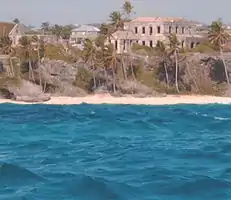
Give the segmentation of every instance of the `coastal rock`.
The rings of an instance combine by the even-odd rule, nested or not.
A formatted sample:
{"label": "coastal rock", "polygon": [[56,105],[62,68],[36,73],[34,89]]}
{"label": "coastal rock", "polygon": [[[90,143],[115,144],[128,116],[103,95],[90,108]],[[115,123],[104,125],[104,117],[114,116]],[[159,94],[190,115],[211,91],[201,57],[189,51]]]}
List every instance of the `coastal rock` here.
{"label": "coastal rock", "polygon": [[106,86],[100,86],[98,87],[94,90],[95,95],[96,94],[108,94],[109,92]]}
{"label": "coastal rock", "polygon": [[14,95],[10,92],[9,91],[7,88],[1,88],[0,91],[0,99],[13,99],[14,97]]}
{"label": "coastal rock", "polygon": [[228,85],[224,87],[225,89],[223,96],[226,97],[231,97],[231,85]]}
{"label": "coastal rock", "polygon": [[13,94],[12,95],[12,98],[17,101],[34,102],[42,102],[50,100],[50,95],[48,94],[43,93],[42,88],[39,86],[32,83],[28,81],[22,80],[20,86],[9,86],[8,89],[9,93]]}
{"label": "coastal rock", "polygon": [[29,96],[17,96],[13,99],[16,101],[21,101],[30,103],[41,102],[49,101],[51,99],[50,95],[46,94],[41,94],[35,97]]}
{"label": "coastal rock", "polygon": [[155,91],[153,91],[153,89],[136,81],[124,81],[120,83],[118,88],[122,94],[129,94],[135,97],[140,97],[138,98],[147,97],[160,97],[165,96],[165,94],[159,93]]}
{"label": "coastal rock", "polygon": [[62,96],[77,97],[83,97],[87,95],[87,92],[80,88],[72,85],[66,84],[64,84],[55,89],[54,94],[53,92],[53,96]]}
{"label": "coastal rock", "polygon": [[152,89],[146,86],[141,84],[141,83],[134,81],[123,81],[119,84],[118,88],[122,93],[131,94],[135,94],[140,93],[148,95],[152,93]]}
{"label": "coastal rock", "polygon": [[63,61],[51,60],[44,60],[42,64],[38,67],[35,72],[36,78],[36,82],[40,83],[39,82],[41,77],[43,85],[46,85],[47,91],[53,95],[78,97],[85,96],[88,94],[83,90],[73,85],[77,71],[77,69],[75,65],[69,64]]}
{"label": "coastal rock", "polygon": [[[213,55],[202,53],[192,53],[185,56],[181,56],[181,62],[179,62],[179,85],[183,91],[188,91],[193,94],[212,95],[223,95],[228,96],[226,90],[228,90],[225,85],[226,85],[226,79],[225,75],[224,66],[219,54]],[[231,72],[231,54],[225,53],[224,55],[228,73],[229,75]],[[171,82],[174,82],[174,77],[175,77],[174,73],[168,77],[173,77]],[[174,69],[174,67],[171,68]]]}
{"label": "coastal rock", "polygon": [[[85,63],[80,62],[71,64],[63,61],[51,60],[45,59],[34,71],[36,85],[41,83],[46,89],[45,91],[56,96],[63,96],[80,97],[88,95],[88,93],[113,93],[113,77],[109,69],[106,75],[104,70],[102,69],[93,70],[90,66]],[[224,73],[224,67],[219,55],[212,55],[201,53],[188,53],[187,55],[183,54],[179,54],[179,71],[178,82],[180,91],[199,94],[214,95],[219,95],[224,94],[223,87],[220,92],[220,88],[226,81]],[[146,57],[141,56],[139,57],[132,56],[132,60],[135,66],[139,64],[136,64],[142,62],[140,69],[137,66],[137,79],[136,80],[146,80],[141,83],[134,80],[122,80],[124,79],[118,70],[116,84],[116,94],[111,95],[117,96],[132,95],[137,97],[162,96],[166,95],[152,90],[154,89],[149,86],[156,83],[153,82],[151,73],[156,73],[157,84],[160,83],[164,85],[166,84],[166,72],[160,64],[161,60],[158,56],[149,56],[147,61]],[[164,90],[168,93],[174,92],[175,84],[175,65],[174,58],[167,61],[168,74],[170,89],[168,90],[163,87],[156,87]],[[228,67],[228,73],[231,73],[231,54],[223,54]],[[93,81],[93,74],[97,76],[95,78],[96,86]],[[141,79],[138,76],[144,76]],[[128,74],[130,73],[128,69]]]}

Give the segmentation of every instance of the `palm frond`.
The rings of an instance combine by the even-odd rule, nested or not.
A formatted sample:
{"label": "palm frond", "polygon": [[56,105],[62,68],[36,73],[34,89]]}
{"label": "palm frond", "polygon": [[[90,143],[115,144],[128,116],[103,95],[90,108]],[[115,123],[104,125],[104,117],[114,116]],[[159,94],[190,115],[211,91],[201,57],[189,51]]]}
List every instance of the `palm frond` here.
{"label": "palm frond", "polygon": [[211,43],[217,45],[221,47],[223,45],[229,40],[230,36],[225,30],[223,23],[221,20],[219,20],[212,22],[212,24],[210,25],[210,29],[208,33],[208,38],[210,42]]}

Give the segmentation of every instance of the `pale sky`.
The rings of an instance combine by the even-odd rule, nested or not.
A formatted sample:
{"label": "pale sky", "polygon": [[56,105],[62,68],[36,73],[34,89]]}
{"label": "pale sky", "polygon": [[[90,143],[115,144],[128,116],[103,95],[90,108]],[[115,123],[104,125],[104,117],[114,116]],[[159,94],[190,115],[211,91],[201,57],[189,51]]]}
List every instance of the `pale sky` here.
{"label": "pale sky", "polygon": [[[52,24],[56,23],[61,24],[72,24],[94,23],[106,21],[110,12],[121,8],[124,0],[0,0],[0,21],[11,21],[15,18],[19,18],[22,23],[29,25],[40,26],[41,22],[48,21]],[[135,8],[136,16],[158,16],[179,17],[183,17],[190,19],[208,23],[220,17],[223,21],[228,23],[231,22],[231,14],[230,10],[231,6],[231,0],[159,0],[131,0]]]}

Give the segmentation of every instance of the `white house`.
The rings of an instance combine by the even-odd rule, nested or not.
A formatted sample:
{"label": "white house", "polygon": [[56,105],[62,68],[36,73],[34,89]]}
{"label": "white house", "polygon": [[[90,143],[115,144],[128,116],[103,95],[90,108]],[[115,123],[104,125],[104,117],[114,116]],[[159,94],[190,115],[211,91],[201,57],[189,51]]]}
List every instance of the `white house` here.
{"label": "white house", "polygon": [[97,27],[89,25],[76,25],[74,29],[73,28],[72,33],[70,37],[70,41],[68,42],[74,46],[81,46],[83,42],[86,38],[93,39],[95,39],[98,35],[100,31]]}

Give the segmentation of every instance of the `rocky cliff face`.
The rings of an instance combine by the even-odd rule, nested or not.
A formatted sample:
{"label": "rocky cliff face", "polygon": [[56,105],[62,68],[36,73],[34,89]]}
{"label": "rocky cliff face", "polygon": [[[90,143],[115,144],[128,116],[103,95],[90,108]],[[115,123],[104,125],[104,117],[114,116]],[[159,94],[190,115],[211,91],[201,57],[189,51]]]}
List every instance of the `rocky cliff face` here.
{"label": "rocky cliff face", "polygon": [[[80,62],[77,64],[69,64],[63,61],[49,60],[45,60],[37,67],[35,67],[33,71],[35,79],[34,81],[21,80],[20,87],[10,84],[6,84],[3,91],[8,98],[12,98],[19,101],[36,102],[46,101],[50,99],[50,96],[64,96],[79,97],[87,95],[90,92],[98,93],[107,92],[112,92],[112,85],[113,81],[116,81],[116,95],[119,96],[126,94],[128,94],[140,97],[151,96],[164,96],[162,95],[169,92],[169,88],[166,90],[166,83],[165,76],[166,74],[162,65],[160,65],[161,61],[160,57],[154,57],[150,58],[144,57],[144,58],[141,57],[133,59],[134,72],[136,76],[135,79],[131,76],[125,79],[122,74],[120,64],[117,68],[117,75],[116,80],[113,80],[112,72],[109,69],[105,76],[105,69],[102,68],[94,70],[90,66]],[[210,94],[211,95],[218,94],[220,95],[231,96],[231,87],[226,84],[225,81],[224,66],[219,56],[214,56],[198,53],[185,56],[180,55],[179,60],[179,78],[178,78],[180,89],[183,93]],[[174,88],[175,78],[175,66],[174,59],[173,59],[167,63],[167,70],[169,78],[169,87]],[[228,73],[231,74],[231,54],[225,54],[225,58],[228,68]],[[128,74],[129,74],[131,70],[130,65],[124,67]],[[137,65],[142,64],[140,69]]]}
{"label": "rocky cliff face", "polygon": [[[178,81],[181,88],[181,91],[188,92],[195,94],[222,95],[228,94],[226,91],[229,86],[226,83],[226,78],[223,63],[219,56],[210,55],[206,54],[198,53],[193,53],[195,54],[181,55],[179,57],[179,73]],[[168,66],[170,81],[173,85],[175,81],[175,68],[174,57],[172,63],[168,63]],[[231,54],[225,54],[225,61],[227,65],[228,71],[229,76],[231,72]],[[163,79],[164,76],[163,67],[160,76]]]}
{"label": "rocky cliff face", "polygon": [[82,89],[77,87],[73,85],[77,72],[77,66],[73,64],[68,64],[62,61],[49,60],[45,60],[40,66],[39,68],[35,70],[36,78],[36,82],[38,83],[42,82],[42,84],[45,88],[45,91],[54,95],[63,96],[69,96],[73,97],[84,96],[88,93]]}

